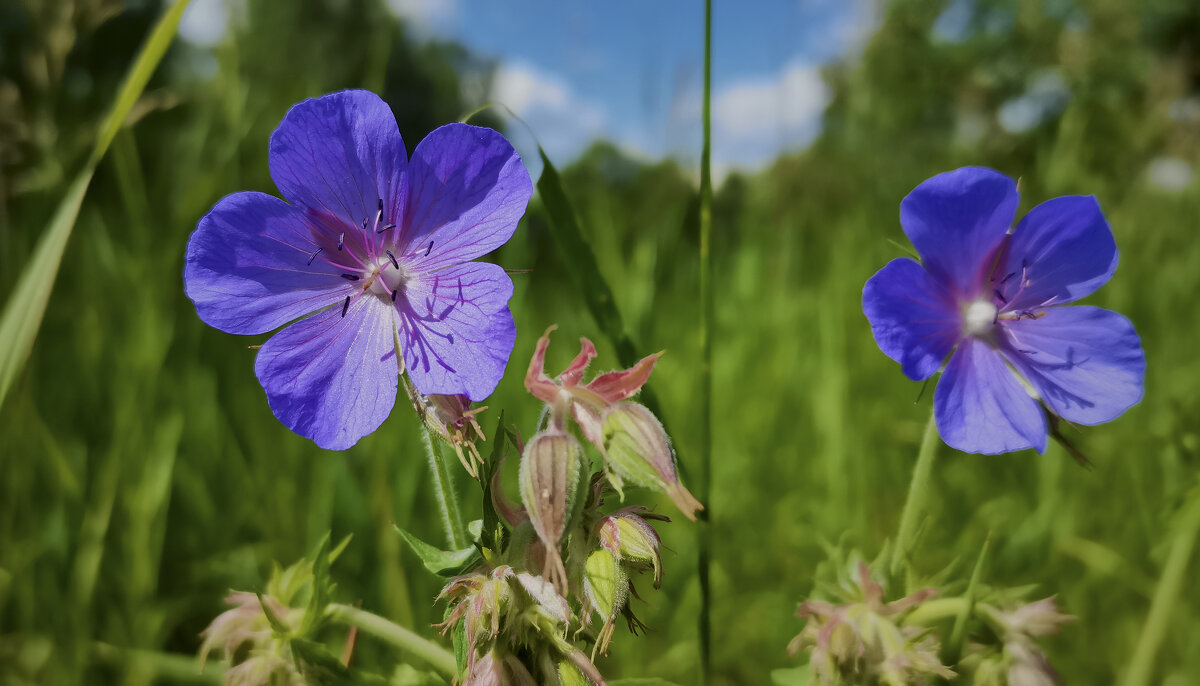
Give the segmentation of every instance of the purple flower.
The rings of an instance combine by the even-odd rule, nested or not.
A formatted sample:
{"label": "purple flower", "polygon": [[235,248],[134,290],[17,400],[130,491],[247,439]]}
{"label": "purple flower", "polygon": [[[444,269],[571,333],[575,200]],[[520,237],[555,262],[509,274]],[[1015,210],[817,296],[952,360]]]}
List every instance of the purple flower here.
{"label": "purple flower", "polygon": [[992,454],[1034,447],[1041,453],[1047,444],[1048,419],[1038,400],[1053,414],[1075,423],[1093,425],[1112,420],[1142,399],[1145,361],[1140,341],[1131,323],[1122,315],[1092,306],[1058,307],[1093,293],[1113,275],[1118,259],[1114,238],[1094,196],[1064,196],[1038,205],[1010,232],[1018,202],[1017,188],[1010,178],[990,169],[969,167],[937,175],[918,186],[901,203],[901,225],[921,256],[922,263],[906,258],[893,260],[866,282],[862,305],[881,351],[901,364],[907,377],[920,381],[932,376],[949,356],[934,396],[938,432],[947,444],[962,451]]}
{"label": "purple flower", "polygon": [[[390,107],[369,91],[344,91],[296,104],[270,139],[270,171],[286,202],[259,192],[239,192],[223,198],[201,219],[189,242],[184,272],[185,288],[203,322],[232,334],[262,334],[294,321],[261,346],[254,368],[274,413],[290,429],[327,449],[346,449],[380,426],[395,402],[399,369],[405,369],[421,394],[462,395],[477,401],[491,394],[503,373],[515,340],[515,326],[508,304],[514,286],[504,270],[495,264],[470,261],[502,245],[512,234],[533,191],[529,175],[510,144],[494,130],[453,123],[431,132],[416,148],[410,161]],[[394,340],[401,344],[403,367],[396,362]]]}

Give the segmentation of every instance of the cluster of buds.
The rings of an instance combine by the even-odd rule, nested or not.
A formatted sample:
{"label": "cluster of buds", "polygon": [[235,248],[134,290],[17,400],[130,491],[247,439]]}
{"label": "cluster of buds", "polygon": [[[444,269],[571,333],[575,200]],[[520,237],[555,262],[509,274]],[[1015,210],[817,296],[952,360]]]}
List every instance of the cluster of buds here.
{"label": "cluster of buds", "polygon": [[567,638],[573,618],[569,602],[544,578],[501,565],[486,571],[479,571],[451,579],[439,597],[451,600],[447,618],[440,626],[443,632],[461,631],[467,658],[465,686],[560,684],[584,683],[580,679],[602,686],[605,682],[591,660]]}
{"label": "cluster of buds", "polygon": [[661,353],[647,356],[630,368],[601,374],[586,384],[581,383],[588,364],[596,355],[595,346],[587,338],[581,338],[581,351],[556,379],[549,378],[543,369],[550,333],[557,327],[551,326],[539,340],[525,379],[525,386],[532,395],[546,403],[549,414],[549,431],[566,432],[567,416],[572,416],[581,433],[603,456],[607,478],[620,493],[624,482],[653,489],[668,495],[685,516],[694,521],[702,506],[682,484],[677,471],[674,453],[662,424],[647,408],[628,399],[637,393],[647,381]]}
{"label": "cluster of buds", "polygon": [[1061,681],[1058,674],[1036,642],[1036,638],[1058,633],[1062,626],[1075,618],[1059,611],[1052,596],[1008,610],[1002,610],[986,603],[979,603],[975,609],[998,638],[998,645],[971,644],[963,664],[974,669],[974,683],[980,686],[1053,686]]}
{"label": "cluster of buds", "polygon": [[268,610],[276,622],[293,631],[300,627],[304,613],[303,609],[287,607],[274,597],[246,592],[233,592],[225,600],[232,608],[217,616],[202,633],[200,660],[202,665],[214,648],[220,652],[227,667],[225,678],[225,686],[249,686],[263,684],[277,684],[291,686],[303,686],[305,681],[296,667],[286,643],[273,628],[267,614]]}
{"label": "cluster of buds", "polygon": [[930,683],[931,678],[953,678],[956,672],[943,665],[938,658],[939,642],[925,628],[903,625],[903,616],[937,593],[936,589],[925,589],[890,603],[883,603],[883,587],[872,579],[867,565],[859,562],[858,578],[849,590],[849,602],[840,605],[822,601],[810,600],[799,605],[798,616],[808,619],[804,629],[787,647],[792,656],[811,649],[811,673],[823,684],[856,683],[875,683],[897,686]]}

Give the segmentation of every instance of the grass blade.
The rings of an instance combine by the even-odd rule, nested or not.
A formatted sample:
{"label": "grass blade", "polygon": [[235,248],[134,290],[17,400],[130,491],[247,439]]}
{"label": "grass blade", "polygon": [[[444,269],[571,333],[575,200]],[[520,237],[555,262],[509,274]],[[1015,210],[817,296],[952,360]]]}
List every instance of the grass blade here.
{"label": "grass blade", "polygon": [[68,188],[52,219],[20,276],[0,316],[0,406],[29,355],[41,323],[63,254],[97,164],[104,155],[162,58],[176,33],[181,16],[190,0],[176,0],[156,25],[132,66],[101,129],[88,162]]}
{"label": "grass blade", "polygon": [[711,246],[713,193],[711,172],[712,1],[705,0],[704,63],[702,106],[702,126],[703,136],[700,163],[699,212],[699,286],[700,312],[699,335],[700,359],[700,441],[698,497],[707,509],[707,517],[699,532],[698,543],[698,576],[700,596],[699,627],[701,683],[708,684],[711,671],[711,565],[713,516],[711,490],[712,458],[712,330],[714,318],[714,294],[712,284],[712,257]]}

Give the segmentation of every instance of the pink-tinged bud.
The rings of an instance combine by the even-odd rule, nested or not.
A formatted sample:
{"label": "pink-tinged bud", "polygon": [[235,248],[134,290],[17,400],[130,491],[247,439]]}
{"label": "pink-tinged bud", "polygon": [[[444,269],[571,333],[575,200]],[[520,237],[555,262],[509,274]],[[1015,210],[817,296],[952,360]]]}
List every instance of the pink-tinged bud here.
{"label": "pink-tinged bud", "polygon": [[213,649],[219,650],[227,667],[227,682],[248,685],[299,682],[301,678],[290,655],[285,654],[285,644],[275,639],[264,606],[279,623],[293,632],[300,627],[304,613],[302,609],[286,607],[272,596],[255,594],[246,592],[233,592],[226,600],[233,608],[219,615],[201,634],[203,640],[200,651],[200,662],[202,666]]}
{"label": "pink-tinged bud", "polygon": [[537,682],[522,663],[514,656],[510,654],[501,655],[497,650],[493,649],[473,664],[461,686],[538,686]]}
{"label": "pink-tinged bud", "polygon": [[463,623],[468,655],[468,663],[473,669],[477,652],[496,639],[499,633],[501,619],[507,613],[511,600],[511,587],[509,581],[514,575],[510,567],[502,565],[486,573],[475,573],[456,577],[449,582],[439,595],[439,599],[446,597],[452,598],[452,605],[445,621],[437,626],[445,633],[451,631],[459,622]]}
{"label": "pink-tinged bud", "polygon": [[584,592],[590,608],[596,611],[603,621],[603,626],[598,634],[593,654],[593,660],[597,651],[605,655],[615,629],[615,621],[628,599],[630,581],[612,553],[603,548],[592,552],[586,560],[584,578]]}
{"label": "pink-tinged bud", "polygon": [[661,540],[656,531],[645,518],[647,517],[669,522],[667,517],[647,512],[644,507],[637,506],[623,509],[601,519],[597,525],[597,530],[601,545],[611,553],[618,561],[641,571],[648,567],[654,570],[654,589],[660,588],[662,579]]}
{"label": "pink-tinged bud", "polygon": [[444,441],[454,449],[461,463],[473,478],[478,478],[478,467],[483,461],[475,443],[487,440],[475,417],[485,410],[486,406],[471,408],[472,402],[464,395],[423,395],[417,391],[406,375],[401,375],[402,385],[419,418],[423,421],[430,433]]}
{"label": "pink-tinged bud", "polygon": [[546,559],[543,574],[565,593],[568,582],[559,547],[579,497],[580,478],[585,458],[582,447],[574,436],[551,428],[534,436],[526,445],[522,458],[519,475],[520,490],[529,518],[546,550]]}
{"label": "pink-tinged bud", "polygon": [[619,490],[625,481],[666,493],[686,517],[694,521],[697,511],[703,510],[703,505],[681,484],[676,468],[675,457],[666,433],[658,419],[644,406],[630,402],[619,402],[607,408],[602,415],[602,449],[613,485]]}

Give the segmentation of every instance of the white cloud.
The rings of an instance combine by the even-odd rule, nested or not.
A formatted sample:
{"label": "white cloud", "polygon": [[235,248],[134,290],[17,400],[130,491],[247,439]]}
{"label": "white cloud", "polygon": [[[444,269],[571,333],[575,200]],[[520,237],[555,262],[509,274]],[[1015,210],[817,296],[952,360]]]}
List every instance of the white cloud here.
{"label": "white cloud", "polygon": [[448,29],[454,25],[458,18],[458,0],[386,0],[385,5],[392,14],[413,24],[420,32],[443,31]]}
{"label": "white cloud", "polygon": [[529,125],[532,135],[517,125],[508,130],[516,146],[528,164],[537,157],[534,135],[556,163],[567,163],[583,150],[593,139],[604,136],[607,117],[604,110],[574,93],[564,79],[522,62],[504,62],[498,68],[493,81],[490,99],[509,108]]}
{"label": "white cloud", "polygon": [[831,97],[831,92],[822,79],[818,65],[793,60],[776,75],[746,79],[721,88],[713,97],[714,169],[758,168],[783,152],[807,146],[819,134],[823,112]]}

